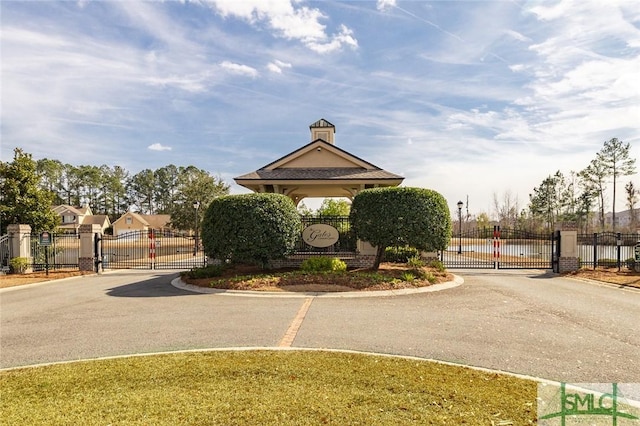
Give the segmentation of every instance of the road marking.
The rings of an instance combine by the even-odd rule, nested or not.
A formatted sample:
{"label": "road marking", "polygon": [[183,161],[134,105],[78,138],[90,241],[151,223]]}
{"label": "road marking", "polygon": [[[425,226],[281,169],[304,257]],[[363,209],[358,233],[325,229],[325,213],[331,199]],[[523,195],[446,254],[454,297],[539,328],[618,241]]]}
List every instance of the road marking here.
{"label": "road marking", "polygon": [[296,317],[294,318],[285,334],[279,343],[277,347],[291,347],[292,344],[296,336],[310,306],[314,298],[310,297],[306,298],[303,304],[297,313]]}

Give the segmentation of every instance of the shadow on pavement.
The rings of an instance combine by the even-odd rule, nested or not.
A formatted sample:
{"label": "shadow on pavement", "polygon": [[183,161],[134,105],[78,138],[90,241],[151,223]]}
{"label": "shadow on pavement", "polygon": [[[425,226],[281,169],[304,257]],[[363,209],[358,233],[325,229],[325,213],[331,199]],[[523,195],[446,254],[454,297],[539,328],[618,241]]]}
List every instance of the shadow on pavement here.
{"label": "shadow on pavement", "polygon": [[106,294],[113,297],[169,297],[194,295],[194,293],[179,289],[171,285],[171,281],[176,278],[177,275],[165,275],[155,278],[116,287],[109,289]]}

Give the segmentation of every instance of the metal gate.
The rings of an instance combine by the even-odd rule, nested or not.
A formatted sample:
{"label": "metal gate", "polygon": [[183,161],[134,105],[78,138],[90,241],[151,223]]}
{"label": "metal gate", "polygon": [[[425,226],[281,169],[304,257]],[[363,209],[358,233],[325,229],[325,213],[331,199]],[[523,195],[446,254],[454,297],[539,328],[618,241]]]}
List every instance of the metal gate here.
{"label": "metal gate", "polygon": [[440,259],[447,268],[504,269],[552,269],[554,258],[558,256],[557,241],[553,233],[536,233],[514,229],[500,229],[499,225],[493,228],[472,229],[460,232],[452,238],[448,248],[440,253]]}
{"label": "metal gate", "polygon": [[206,257],[199,240],[193,236],[167,231],[152,231],[134,231],[114,236],[103,235],[100,242],[102,257],[101,257],[103,269],[189,269],[206,266]]}
{"label": "metal gate", "polygon": [[56,270],[59,269],[79,269],[80,241],[78,234],[62,233],[51,233],[49,244],[43,246],[40,242],[40,234],[31,234],[30,239],[30,248],[32,260],[32,267],[34,271],[42,271],[46,269]]}

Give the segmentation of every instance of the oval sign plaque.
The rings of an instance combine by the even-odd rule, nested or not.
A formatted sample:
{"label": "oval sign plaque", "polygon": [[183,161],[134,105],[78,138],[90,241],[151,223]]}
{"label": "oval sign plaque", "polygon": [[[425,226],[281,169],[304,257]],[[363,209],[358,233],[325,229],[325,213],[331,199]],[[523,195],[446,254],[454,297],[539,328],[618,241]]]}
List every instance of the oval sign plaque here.
{"label": "oval sign plaque", "polygon": [[328,247],[336,243],[339,238],[339,233],[337,229],[332,226],[325,224],[315,224],[307,227],[303,230],[302,235],[303,241],[310,246],[321,248]]}

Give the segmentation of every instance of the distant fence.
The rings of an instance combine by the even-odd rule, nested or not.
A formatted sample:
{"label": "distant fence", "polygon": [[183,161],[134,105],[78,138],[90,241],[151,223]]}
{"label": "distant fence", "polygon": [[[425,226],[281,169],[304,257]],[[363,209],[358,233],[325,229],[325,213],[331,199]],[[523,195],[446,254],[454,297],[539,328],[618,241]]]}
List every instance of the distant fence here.
{"label": "distant fence", "polygon": [[578,234],[578,247],[579,259],[582,267],[616,267],[620,269],[625,268],[633,269],[634,263],[634,247],[640,240],[640,234],[636,233],[623,233],[603,232],[605,233],[582,234]]}

